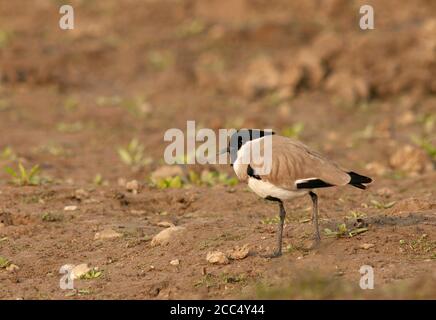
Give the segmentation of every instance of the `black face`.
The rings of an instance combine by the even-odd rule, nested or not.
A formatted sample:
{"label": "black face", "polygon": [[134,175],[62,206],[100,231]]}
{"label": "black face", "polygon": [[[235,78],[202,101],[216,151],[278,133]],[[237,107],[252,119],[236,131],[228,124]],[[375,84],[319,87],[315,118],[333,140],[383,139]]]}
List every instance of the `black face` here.
{"label": "black face", "polygon": [[237,151],[246,143],[253,140],[258,139],[265,136],[276,134],[272,131],[267,131],[256,129],[240,129],[230,137],[228,146],[227,151],[231,156],[231,164],[235,161],[237,157]]}

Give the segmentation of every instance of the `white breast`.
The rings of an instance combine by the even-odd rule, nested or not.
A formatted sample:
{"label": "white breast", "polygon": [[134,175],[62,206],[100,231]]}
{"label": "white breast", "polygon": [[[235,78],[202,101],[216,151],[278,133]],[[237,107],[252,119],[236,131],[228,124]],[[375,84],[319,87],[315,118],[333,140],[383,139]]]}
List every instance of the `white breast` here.
{"label": "white breast", "polygon": [[281,200],[289,200],[306,194],[309,192],[306,190],[300,190],[292,191],[280,188],[268,182],[253,178],[249,177],[248,184],[249,188],[262,198],[271,197],[277,198]]}

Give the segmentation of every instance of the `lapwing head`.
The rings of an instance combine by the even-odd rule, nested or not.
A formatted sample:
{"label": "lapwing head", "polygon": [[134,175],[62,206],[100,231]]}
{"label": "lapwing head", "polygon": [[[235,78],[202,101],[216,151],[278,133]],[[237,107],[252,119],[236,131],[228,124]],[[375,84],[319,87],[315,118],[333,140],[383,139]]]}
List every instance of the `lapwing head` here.
{"label": "lapwing head", "polygon": [[229,142],[227,147],[219,151],[219,154],[229,153],[231,157],[232,166],[237,157],[237,153],[240,148],[246,143],[253,140],[261,138],[268,135],[273,135],[276,133],[270,130],[250,129],[240,129],[230,136]]}

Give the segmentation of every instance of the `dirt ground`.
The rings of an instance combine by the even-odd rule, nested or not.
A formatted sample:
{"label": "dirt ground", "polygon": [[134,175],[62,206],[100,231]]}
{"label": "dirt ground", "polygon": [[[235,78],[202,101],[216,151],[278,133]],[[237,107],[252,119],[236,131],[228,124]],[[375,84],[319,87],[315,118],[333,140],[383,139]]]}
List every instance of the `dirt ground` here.
{"label": "dirt ground", "polygon": [[[75,30],[61,30],[58,25],[60,5],[67,1],[39,0],[28,6],[16,1],[0,0],[0,299],[193,299],[264,298],[268,299],[385,298],[436,299],[436,1],[426,0],[407,2],[390,1],[168,0],[144,0],[68,1],[75,9]],[[310,199],[302,198],[285,204],[288,213],[284,234],[284,255],[275,259],[261,257],[275,247],[278,207],[254,195],[244,184],[234,184],[232,168],[222,165],[182,166],[179,180],[163,177],[160,184],[150,179],[152,172],[166,169],[163,160],[165,130],[172,128],[186,129],[186,120],[195,120],[198,128],[268,128],[299,139],[349,169],[374,177],[374,183],[365,191],[349,187],[319,191],[322,241],[320,249],[309,249],[312,232]],[[95,270],[74,282],[75,290],[62,290],[59,285],[62,265],[86,263]],[[205,259],[209,251],[228,251],[246,245],[250,248],[249,256],[222,264],[211,264]],[[359,30],[359,6],[368,3],[375,9],[375,30]],[[166,245],[152,246],[150,240],[170,223],[184,228]],[[362,265],[374,267],[374,290],[362,290],[359,286]],[[14,181],[8,166],[18,172],[19,162],[28,171],[36,164],[41,169],[33,179]],[[135,159],[122,159],[119,153],[135,138],[138,142]],[[113,239],[96,239],[96,234],[108,229],[117,234]],[[138,180],[139,186],[126,188],[127,181]]]}

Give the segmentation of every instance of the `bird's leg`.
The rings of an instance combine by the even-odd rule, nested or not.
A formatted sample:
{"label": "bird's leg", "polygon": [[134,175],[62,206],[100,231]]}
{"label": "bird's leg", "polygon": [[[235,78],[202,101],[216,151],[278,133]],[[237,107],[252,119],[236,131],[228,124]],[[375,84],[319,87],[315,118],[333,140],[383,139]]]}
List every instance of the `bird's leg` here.
{"label": "bird's leg", "polygon": [[313,203],[313,207],[312,220],[315,230],[314,241],[315,241],[313,247],[315,247],[319,246],[321,238],[320,237],[319,227],[318,220],[318,195],[311,191],[310,190],[309,194],[311,198]]}
{"label": "bird's leg", "polygon": [[282,240],[283,230],[286,213],[284,206],[282,201],[279,201],[279,206],[280,214],[279,212],[280,221],[278,227],[277,242],[277,246],[275,252],[273,253],[273,257],[276,257],[281,256],[282,252]]}

